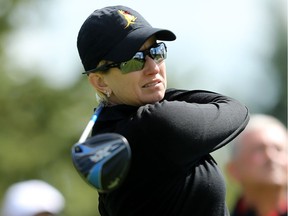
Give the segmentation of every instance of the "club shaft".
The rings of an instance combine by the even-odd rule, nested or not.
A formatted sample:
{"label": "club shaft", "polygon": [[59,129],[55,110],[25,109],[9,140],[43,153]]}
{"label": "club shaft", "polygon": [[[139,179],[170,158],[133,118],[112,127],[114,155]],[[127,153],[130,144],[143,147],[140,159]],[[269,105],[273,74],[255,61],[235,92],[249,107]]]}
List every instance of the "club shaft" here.
{"label": "club shaft", "polygon": [[99,115],[102,110],[103,106],[103,105],[101,102],[92,116],[86,127],[83,132],[78,142],[81,143],[85,141],[89,135]]}

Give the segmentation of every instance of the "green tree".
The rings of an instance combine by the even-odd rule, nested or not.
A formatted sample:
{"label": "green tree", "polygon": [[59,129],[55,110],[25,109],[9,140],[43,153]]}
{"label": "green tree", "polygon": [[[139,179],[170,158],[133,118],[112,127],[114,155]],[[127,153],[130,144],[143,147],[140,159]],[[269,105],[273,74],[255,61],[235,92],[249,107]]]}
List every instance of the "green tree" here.
{"label": "green tree", "polygon": [[[3,196],[6,189],[13,183],[24,180],[36,178],[44,180],[58,188],[64,195],[66,199],[66,207],[63,215],[86,215],[88,216],[97,215],[97,192],[85,183],[80,177],[74,168],[71,159],[71,148],[74,143],[77,142],[84,128],[93,112],[92,108],[97,105],[94,96],[93,90],[88,86],[85,78],[76,83],[75,85],[65,89],[54,89],[50,87],[38,76],[31,77],[28,72],[21,68],[14,68],[12,72],[11,65],[18,59],[11,59],[5,54],[9,39],[22,25],[28,25],[32,22],[43,22],[44,17],[43,12],[48,6],[47,1],[21,0],[0,0],[0,67],[1,71],[0,76],[1,83],[0,88],[0,117],[1,121],[0,128],[0,140],[1,144],[0,159],[0,171],[1,179],[0,192]],[[34,68],[34,70],[40,70],[40,68]],[[0,201],[4,198],[1,195]]]}
{"label": "green tree", "polygon": [[[276,105],[268,114],[270,114],[276,117],[282,121],[286,126],[287,128],[287,22],[286,18],[286,14],[279,14],[277,10],[273,10],[275,20],[277,35],[275,43],[276,49],[271,61],[275,68],[279,78],[279,88],[280,92],[277,104]],[[274,8],[272,7],[272,9],[276,9]]]}

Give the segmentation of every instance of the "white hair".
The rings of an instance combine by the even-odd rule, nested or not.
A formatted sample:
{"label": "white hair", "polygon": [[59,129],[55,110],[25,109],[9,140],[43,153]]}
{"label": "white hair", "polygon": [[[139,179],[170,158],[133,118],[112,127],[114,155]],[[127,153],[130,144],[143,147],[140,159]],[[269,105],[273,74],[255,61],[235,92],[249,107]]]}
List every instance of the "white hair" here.
{"label": "white hair", "polygon": [[264,114],[253,114],[255,115],[251,115],[250,120],[248,124],[242,133],[237,137],[235,139],[232,144],[231,155],[233,157],[235,157],[239,151],[242,141],[241,141],[244,136],[249,133],[253,131],[261,129],[274,128],[278,128],[278,129],[283,131],[283,133],[287,134],[287,129],[285,125],[280,121],[276,118],[272,116]]}

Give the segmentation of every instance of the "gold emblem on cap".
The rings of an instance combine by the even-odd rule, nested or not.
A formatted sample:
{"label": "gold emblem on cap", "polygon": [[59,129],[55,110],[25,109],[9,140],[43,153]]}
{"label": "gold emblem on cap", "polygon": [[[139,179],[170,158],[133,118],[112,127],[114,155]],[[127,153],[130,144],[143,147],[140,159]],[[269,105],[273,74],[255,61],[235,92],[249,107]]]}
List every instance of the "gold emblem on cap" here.
{"label": "gold emblem on cap", "polygon": [[138,18],[134,16],[129,13],[129,12],[121,10],[118,10],[119,14],[120,14],[124,17],[127,22],[127,25],[123,28],[125,29],[130,26],[130,25],[135,23],[135,20]]}

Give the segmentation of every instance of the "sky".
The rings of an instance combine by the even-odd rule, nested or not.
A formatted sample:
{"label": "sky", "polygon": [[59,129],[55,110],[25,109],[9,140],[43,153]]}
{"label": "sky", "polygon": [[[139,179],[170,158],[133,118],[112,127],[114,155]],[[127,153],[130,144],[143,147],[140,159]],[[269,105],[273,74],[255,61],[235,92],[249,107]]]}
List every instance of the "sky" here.
{"label": "sky", "polygon": [[[30,75],[36,74],[42,76],[48,84],[57,88],[71,85],[77,80],[81,78],[82,67],[76,47],[77,34],[84,20],[96,9],[111,5],[121,4],[131,7],[143,15],[152,26],[172,30],[177,36],[176,41],[166,43],[168,47],[168,57],[166,61],[167,73],[178,83],[176,87],[190,89],[206,89],[221,92],[231,91],[235,95],[247,95],[242,99],[248,102],[254,100],[256,95],[264,94],[271,100],[256,98],[256,106],[266,107],[273,106],[273,100],[277,95],[277,79],[273,74],[274,69],[264,62],[272,56],[275,49],[273,45],[275,38],[274,32],[275,22],[268,7],[277,6],[280,13],[286,13],[284,8],[285,0],[182,0],[174,1],[160,0],[156,1],[150,0],[122,0],[121,2],[114,0],[52,0],[46,3],[45,15],[41,15],[41,20],[36,20],[33,14],[37,7],[31,9],[30,21],[26,26],[22,24],[16,32],[7,42],[7,55],[14,59],[10,69],[20,66],[29,71]],[[21,8],[19,8],[19,17],[21,14]],[[14,23],[17,18],[15,14]]]}

